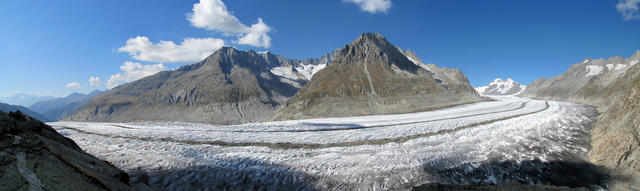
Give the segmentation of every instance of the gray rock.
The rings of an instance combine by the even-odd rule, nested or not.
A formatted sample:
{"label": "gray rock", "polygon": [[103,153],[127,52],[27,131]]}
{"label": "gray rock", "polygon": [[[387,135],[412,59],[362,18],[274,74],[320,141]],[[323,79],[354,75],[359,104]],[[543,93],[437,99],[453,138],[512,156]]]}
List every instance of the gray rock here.
{"label": "gray rock", "polygon": [[59,134],[52,128],[20,112],[5,113],[0,111],[0,186],[0,190],[130,190],[134,189],[128,184],[129,176],[109,163],[98,159],[84,152],[71,140]]}
{"label": "gray rock", "polygon": [[314,75],[312,79],[291,98],[286,103],[271,119],[278,120],[324,117],[338,117],[364,115],[401,113],[421,111],[478,101],[482,99],[473,88],[469,85],[468,80],[458,69],[441,69],[431,64],[432,69],[428,70],[409,60],[405,52],[389,43],[386,39],[379,34],[368,33],[362,35],[350,44],[342,48],[331,64]]}

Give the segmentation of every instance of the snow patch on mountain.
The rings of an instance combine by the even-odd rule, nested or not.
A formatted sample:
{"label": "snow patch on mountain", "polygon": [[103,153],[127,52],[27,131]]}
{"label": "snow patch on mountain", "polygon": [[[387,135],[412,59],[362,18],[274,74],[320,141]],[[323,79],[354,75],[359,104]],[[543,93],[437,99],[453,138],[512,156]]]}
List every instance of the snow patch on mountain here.
{"label": "snow patch on mountain", "polygon": [[507,80],[502,80],[501,78],[497,78],[486,86],[476,87],[476,91],[483,95],[517,95],[523,92],[526,88],[526,86],[517,82],[513,81],[511,78],[507,78]]}
{"label": "snow patch on mountain", "polygon": [[602,66],[594,65],[588,65],[586,66],[585,66],[587,74],[586,73],[585,77],[595,76],[598,75],[602,73],[604,68]]}

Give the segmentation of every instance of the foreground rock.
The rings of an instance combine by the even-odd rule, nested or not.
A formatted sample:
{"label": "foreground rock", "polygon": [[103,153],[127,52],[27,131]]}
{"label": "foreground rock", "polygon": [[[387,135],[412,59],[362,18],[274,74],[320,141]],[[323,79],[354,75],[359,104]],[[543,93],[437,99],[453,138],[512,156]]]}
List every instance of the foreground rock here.
{"label": "foreground rock", "polygon": [[430,110],[454,105],[480,101],[481,97],[477,93],[469,84],[467,78],[457,69],[441,69],[433,65],[424,65],[409,51],[403,52],[391,44],[379,34],[368,33],[363,34],[350,44],[343,47],[333,61],[328,66],[316,73],[310,81],[293,97],[288,100],[283,108],[278,111],[272,119],[278,120],[312,118],[321,117],[336,117],[381,114],[403,113]]}
{"label": "foreground rock", "polygon": [[128,184],[129,176],[124,172],[118,169],[107,162],[98,159],[84,152],[71,140],[59,134],[55,130],[39,121],[25,115],[20,112],[8,113],[0,112],[0,190],[129,190],[134,189]]}
{"label": "foreground rock", "polygon": [[595,163],[606,167],[612,170],[615,176],[612,189],[623,189],[640,190],[640,120],[640,72],[640,51],[637,51],[631,58],[613,57],[606,60],[602,59],[594,60],[587,59],[577,64],[572,65],[566,73],[550,79],[540,79],[533,82],[522,95],[536,98],[574,101],[596,106],[601,113],[592,132],[592,148],[589,154],[590,160]]}
{"label": "foreground rock", "polygon": [[223,47],[199,63],[181,67],[175,70],[161,72],[115,88],[92,99],[84,108],[66,120],[86,121],[128,122],[133,121],[173,121],[196,122],[223,124],[234,124],[259,121],[270,115],[283,103],[297,91],[298,87],[306,83],[305,74],[312,75],[299,71],[305,69],[313,70],[315,65],[321,65],[323,60],[328,61],[332,57],[328,55],[319,60],[309,60],[305,61],[289,60],[282,57],[268,53],[257,53],[251,50],[247,52],[228,47]]}

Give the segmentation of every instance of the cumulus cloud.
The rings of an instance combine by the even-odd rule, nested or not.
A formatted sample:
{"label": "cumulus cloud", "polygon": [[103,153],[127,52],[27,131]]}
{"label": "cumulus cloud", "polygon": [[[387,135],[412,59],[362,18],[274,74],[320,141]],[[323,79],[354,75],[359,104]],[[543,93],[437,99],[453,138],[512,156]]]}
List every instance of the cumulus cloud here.
{"label": "cumulus cloud", "polygon": [[174,63],[197,62],[203,59],[225,45],[224,40],[213,38],[185,38],[181,44],[176,44],[171,41],[161,41],[155,44],[150,41],[146,36],[138,36],[137,37],[128,39],[125,45],[117,50],[121,52],[127,52],[132,57],[137,60],[142,61],[166,63]]}
{"label": "cumulus cloud", "polygon": [[616,5],[618,12],[620,12],[624,18],[625,20],[640,19],[640,15],[639,8],[640,0],[620,0]]}
{"label": "cumulus cloud", "polygon": [[263,22],[262,18],[258,18],[258,22],[249,27],[242,23],[233,15],[229,11],[224,3],[220,0],[202,0],[198,3],[194,4],[192,12],[187,15],[187,18],[193,26],[213,31],[218,31],[229,36],[237,36],[238,38],[237,43],[240,44],[266,48],[270,47],[271,38],[266,34],[271,31],[271,28]]}
{"label": "cumulus cloud", "polygon": [[66,87],[71,88],[80,88],[80,84],[77,82],[71,82],[67,84]]}
{"label": "cumulus cloud", "polygon": [[95,87],[100,85],[101,83],[101,81],[99,77],[97,77],[91,76],[89,79],[89,83],[90,85]]}
{"label": "cumulus cloud", "polygon": [[247,26],[243,24],[233,15],[229,12],[226,6],[222,1],[218,0],[201,0],[200,2],[193,5],[192,13],[188,14],[188,19],[193,26],[210,30],[215,30],[224,32],[239,33],[243,33],[247,31]]}
{"label": "cumulus cloud", "polygon": [[119,68],[124,72],[112,75],[105,85],[110,89],[124,83],[131,82],[156,73],[161,71],[168,70],[163,64],[158,64],[144,65],[139,63],[127,61]]}
{"label": "cumulus cloud", "polygon": [[391,5],[391,0],[343,0],[343,1],[357,4],[363,12],[364,11],[371,13],[376,13],[380,12],[387,13],[392,4]]}
{"label": "cumulus cloud", "polygon": [[270,43],[271,39],[267,34],[271,29],[270,27],[265,24],[261,18],[259,18],[257,23],[252,25],[249,29],[249,33],[248,33],[244,36],[238,39],[238,44],[242,44],[254,46],[259,47],[266,47],[264,48],[270,47]]}

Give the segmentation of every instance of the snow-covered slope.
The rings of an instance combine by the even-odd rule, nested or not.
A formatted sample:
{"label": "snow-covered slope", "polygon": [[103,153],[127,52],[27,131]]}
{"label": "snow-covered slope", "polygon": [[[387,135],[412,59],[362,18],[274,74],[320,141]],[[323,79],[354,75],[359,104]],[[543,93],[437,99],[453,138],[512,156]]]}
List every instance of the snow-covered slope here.
{"label": "snow-covered slope", "polygon": [[[106,123],[68,122],[50,123],[56,130],[77,142],[82,149],[133,174],[133,181],[146,176],[150,184],[162,190],[200,190],[206,188],[237,190],[247,189],[286,190],[407,190],[415,185],[433,182],[460,184],[480,183],[485,184],[498,184],[524,180],[535,183],[551,182],[552,176],[526,173],[518,165],[533,161],[537,164],[536,168],[548,170],[557,167],[556,163],[546,166],[547,161],[582,160],[589,147],[588,143],[577,141],[588,138],[588,127],[596,113],[592,107],[572,103],[534,100],[509,96],[494,97],[497,101],[476,103],[434,111],[405,114],[312,119],[222,126],[190,123]],[[477,174],[487,170],[492,172]]]}
{"label": "snow-covered slope", "polygon": [[511,78],[507,78],[507,80],[503,80],[499,78],[497,78],[486,86],[477,87],[475,88],[480,94],[485,95],[517,95],[524,91],[526,88],[526,86],[517,82],[513,81]]}

